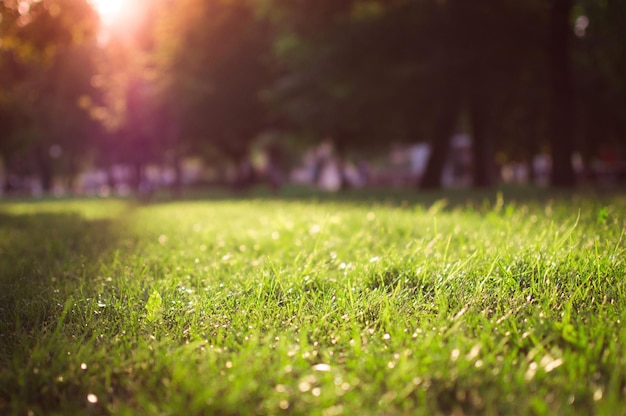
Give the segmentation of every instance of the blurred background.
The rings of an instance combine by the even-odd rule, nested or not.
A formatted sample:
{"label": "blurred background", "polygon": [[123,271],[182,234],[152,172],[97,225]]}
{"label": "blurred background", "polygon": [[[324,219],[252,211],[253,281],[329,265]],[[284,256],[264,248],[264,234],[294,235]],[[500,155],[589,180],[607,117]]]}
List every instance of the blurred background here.
{"label": "blurred background", "polygon": [[551,187],[616,186],[626,182],[626,0],[25,0],[0,0],[0,192],[4,197],[48,194],[125,195],[133,193],[148,194],[166,189],[176,195],[186,188],[225,187],[242,190],[261,185],[276,190],[289,182],[336,191],[353,187],[435,189],[445,187],[489,187],[502,183],[525,183]]}

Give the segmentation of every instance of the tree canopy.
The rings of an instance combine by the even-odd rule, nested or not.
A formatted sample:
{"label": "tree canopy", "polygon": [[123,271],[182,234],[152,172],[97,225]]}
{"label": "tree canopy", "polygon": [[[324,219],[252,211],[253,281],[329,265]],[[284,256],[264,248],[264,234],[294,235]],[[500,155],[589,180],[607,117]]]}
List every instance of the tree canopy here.
{"label": "tree canopy", "polygon": [[45,190],[51,188],[53,176],[72,176],[87,163],[106,167],[118,163],[135,165],[137,185],[141,180],[144,167],[149,163],[168,164],[179,170],[180,159],[190,155],[238,164],[250,157],[250,149],[267,132],[311,145],[331,139],[342,158],[382,152],[392,143],[430,142],[431,153],[421,186],[439,188],[452,134],[462,131],[472,136],[473,186],[492,186],[497,179],[496,163],[507,159],[529,163],[539,152],[548,151],[552,159],[552,185],[571,186],[577,182],[571,158],[578,151],[587,167],[604,147],[623,152],[626,139],[626,62],[624,56],[626,7],[620,0],[531,0],[522,2],[513,0],[353,0],[340,2],[332,0],[157,0],[136,2],[134,14],[112,26],[99,25],[95,4],[86,0],[3,1],[0,5],[0,152],[6,174],[38,173]]}

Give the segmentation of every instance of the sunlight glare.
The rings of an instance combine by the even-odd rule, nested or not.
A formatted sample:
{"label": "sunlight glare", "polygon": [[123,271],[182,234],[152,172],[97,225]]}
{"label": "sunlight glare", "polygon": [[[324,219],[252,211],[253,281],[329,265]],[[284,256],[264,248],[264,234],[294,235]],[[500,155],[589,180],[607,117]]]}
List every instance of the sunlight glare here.
{"label": "sunlight glare", "polygon": [[93,6],[99,15],[104,25],[111,25],[119,19],[124,7],[125,0],[90,0]]}

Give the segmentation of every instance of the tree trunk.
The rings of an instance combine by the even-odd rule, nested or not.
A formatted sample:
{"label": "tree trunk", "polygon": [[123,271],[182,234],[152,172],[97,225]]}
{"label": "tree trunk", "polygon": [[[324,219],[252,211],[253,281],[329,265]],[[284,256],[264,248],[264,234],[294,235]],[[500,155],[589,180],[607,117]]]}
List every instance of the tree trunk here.
{"label": "tree trunk", "polygon": [[448,86],[451,88],[450,93],[444,100],[435,128],[431,151],[426,168],[419,184],[420,189],[440,189],[442,186],[442,175],[445,164],[450,148],[451,137],[456,127],[458,115],[460,108],[460,99],[458,90],[454,90],[455,86]]}
{"label": "tree trunk", "polygon": [[491,116],[490,112],[489,93],[485,87],[479,84],[472,89],[469,99],[469,109],[471,120],[473,157],[472,170],[474,187],[492,187],[495,183],[495,158],[493,138],[492,132],[490,128]]}
{"label": "tree trunk", "polygon": [[107,179],[107,186],[112,190],[110,191],[115,191],[115,190],[117,186],[117,181],[114,174],[113,164],[111,163],[106,167]]}
{"label": "tree trunk", "polygon": [[537,143],[535,137],[530,137],[526,143],[527,164],[528,172],[528,182],[533,185],[537,185],[537,180],[538,176],[536,170],[535,172],[534,160],[538,152],[538,148]]}
{"label": "tree trunk", "polygon": [[339,139],[335,138],[333,141],[336,154],[337,158],[338,169],[340,184],[340,190],[346,190],[351,187],[346,174],[347,159],[346,158],[346,148],[344,140],[346,140],[346,136],[343,136]]}
{"label": "tree trunk", "polygon": [[534,164],[535,157],[540,153],[539,142],[539,137],[541,137],[540,124],[541,116],[536,106],[529,105],[529,110],[525,118],[525,123],[527,127],[525,131],[527,138],[523,143],[524,145],[520,151],[524,154],[528,171],[528,183],[534,185],[538,184],[538,177]]}
{"label": "tree trunk", "polygon": [[52,189],[53,183],[53,173],[52,164],[49,156],[43,147],[41,145],[36,147],[35,154],[35,162],[37,167],[37,171],[40,179],[42,188],[45,193],[49,193]]}
{"label": "tree trunk", "polygon": [[230,159],[235,165],[235,175],[234,182],[232,185],[235,190],[246,190],[253,186],[255,178],[255,175],[251,161],[247,152],[240,149],[231,149],[226,153],[230,155]]}
{"label": "tree trunk", "polygon": [[573,121],[574,117],[572,76],[571,72],[569,51],[571,31],[569,21],[572,8],[572,0],[552,0],[549,53],[551,67],[552,89],[551,135],[550,139],[552,159],[551,185],[555,187],[574,187],[576,180],[571,159],[574,149],[573,139],[574,134]]}
{"label": "tree trunk", "polygon": [[[181,140],[181,135],[179,127],[178,117],[173,114],[167,114],[166,135],[166,139],[173,152],[173,165],[175,177],[171,187],[171,192],[173,197],[180,198],[182,195],[183,183],[182,162]],[[175,114],[178,115],[177,111]]]}
{"label": "tree trunk", "polygon": [[174,180],[172,184],[172,195],[177,198],[181,197],[183,184],[182,177],[182,163],[181,158],[177,150],[173,162],[175,175]]}
{"label": "tree trunk", "polygon": [[5,194],[9,192],[10,190],[10,184],[9,179],[10,173],[8,163],[9,158],[4,155],[0,153],[0,166],[2,166],[3,170],[2,175],[3,179],[2,188],[2,192],[0,192],[0,194]]}
{"label": "tree trunk", "polygon": [[78,177],[79,169],[78,163],[76,159],[76,156],[72,155],[69,161],[69,167],[67,181],[67,188],[72,194],[76,191],[75,187],[77,178]]}
{"label": "tree trunk", "polygon": [[135,192],[140,193],[143,184],[144,178],[144,166],[142,162],[136,159],[133,165],[134,172],[133,182],[132,186]]}

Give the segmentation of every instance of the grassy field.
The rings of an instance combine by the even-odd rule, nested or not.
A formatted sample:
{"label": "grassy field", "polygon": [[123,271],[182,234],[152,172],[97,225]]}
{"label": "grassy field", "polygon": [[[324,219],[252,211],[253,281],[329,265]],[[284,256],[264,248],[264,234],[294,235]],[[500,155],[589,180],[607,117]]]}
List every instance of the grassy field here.
{"label": "grassy field", "polygon": [[78,200],[0,203],[0,414],[186,414],[260,414],[384,415],[401,414],[626,414],[626,197],[561,194],[552,200],[550,194],[513,196],[462,192],[448,195],[448,204],[439,195],[393,194],[376,198],[363,193],[340,197],[255,199],[240,197],[143,204],[120,200]]}

